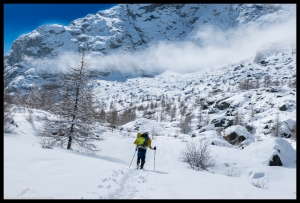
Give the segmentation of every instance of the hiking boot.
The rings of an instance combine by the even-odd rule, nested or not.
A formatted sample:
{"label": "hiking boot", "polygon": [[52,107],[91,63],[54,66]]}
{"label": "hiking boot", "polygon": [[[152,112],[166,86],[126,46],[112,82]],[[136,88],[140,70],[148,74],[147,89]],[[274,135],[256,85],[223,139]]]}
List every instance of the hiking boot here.
{"label": "hiking boot", "polygon": [[144,163],[141,163],[141,165],[140,169],[143,169]]}

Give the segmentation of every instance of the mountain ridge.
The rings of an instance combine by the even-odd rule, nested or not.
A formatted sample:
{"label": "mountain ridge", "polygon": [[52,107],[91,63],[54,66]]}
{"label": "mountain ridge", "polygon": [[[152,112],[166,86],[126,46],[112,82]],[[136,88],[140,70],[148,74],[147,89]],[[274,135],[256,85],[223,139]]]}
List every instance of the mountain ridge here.
{"label": "mountain ridge", "polygon": [[[34,78],[41,80],[39,70],[40,66],[36,61],[41,60],[40,64],[52,63],[48,67],[43,69],[50,72],[59,69],[61,61],[49,62],[63,56],[67,52],[73,53],[84,50],[93,57],[100,57],[109,56],[115,54],[115,58],[109,58],[106,64],[97,65],[96,72],[101,76],[110,75],[117,69],[122,71],[124,75],[132,75],[134,69],[138,76],[151,75],[165,71],[158,71],[160,64],[150,64],[152,70],[145,70],[144,63],[138,63],[134,60],[129,59],[126,54],[133,54],[136,52],[145,52],[145,50],[154,50],[158,48],[162,42],[167,45],[175,42],[179,43],[185,40],[189,40],[193,45],[200,48],[206,45],[208,36],[195,34],[198,28],[208,24],[216,26],[219,30],[212,30],[211,34],[220,32],[240,26],[256,26],[263,27],[275,22],[281,21],[289,16],[294,15],[294,5],[282,4],[274,4],[270,5],[266,4],[121,4],[104,11],[100,11],[95,14],[89,14],[85,17],[73,20],[68,27],[56,24],[39,26],[38,28],[27,34],[22,35],[13,42],[12,49],[8,54],[4,56],[4,68],[5,86],[11,86],[12,82],[16,81],[16,77],[30,74]],[[161,51],[166,52],[174,47],[170,46]],[[122,61],[113,64],[113,61],[119,60],[123,54]],[[219,40],[226,41],[228,34]],[[128,67],[128,71],[124,71],[124,66]],[[26,81],[32,84],[37,81]],[[148,63],[155,62],[150,59]],[[144,57],[147,58],[147,51]],[[193,71],[197,70],[196,66]],[[155,55],[160,54],[154,52]]]}

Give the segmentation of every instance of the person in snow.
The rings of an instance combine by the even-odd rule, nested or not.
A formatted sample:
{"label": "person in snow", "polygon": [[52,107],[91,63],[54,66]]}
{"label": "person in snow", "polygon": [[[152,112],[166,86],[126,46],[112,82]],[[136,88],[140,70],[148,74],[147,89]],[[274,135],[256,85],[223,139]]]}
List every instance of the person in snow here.
{"label": "person in snow", "polygon": [[139,164],[141,163],[140,169],[143,169],[143,167],[145,163],[146,154],[147,148],[148,147],[153,150],[156,150],[156,147],[153,148],[151,145],[152,140],[149,137],[148,132],[146,132],[141,135],[141,137],[145,138],[143,143],[139,142],[139,138],[136,139],[134,143],[135,145],[136,143],[136,152],[138,149],[137,158],[137,168],[139,168]]}

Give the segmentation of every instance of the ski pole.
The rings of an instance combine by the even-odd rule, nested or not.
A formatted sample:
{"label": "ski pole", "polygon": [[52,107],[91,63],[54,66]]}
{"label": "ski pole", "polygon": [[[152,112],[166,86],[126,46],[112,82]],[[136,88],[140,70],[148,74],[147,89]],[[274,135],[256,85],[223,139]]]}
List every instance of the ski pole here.
{"label": "ski pole", "polygon": [[155,169],[155,157],[156,151],[155,149],[154,160],[154,171]]}
{"label": "ski pole", "polygon": [[132,160],[129,167],[129,169],[134,158],[136,151],[135,149],[135,152],[133,156]]}

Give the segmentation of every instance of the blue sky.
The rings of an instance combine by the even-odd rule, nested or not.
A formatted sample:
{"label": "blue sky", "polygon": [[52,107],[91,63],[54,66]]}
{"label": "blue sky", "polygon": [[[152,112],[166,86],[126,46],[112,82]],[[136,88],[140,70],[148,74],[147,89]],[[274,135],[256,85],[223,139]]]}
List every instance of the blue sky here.
{"label": "blue sky", "polygon": [[94,14],[101,10],[108,9],[118,4],[4,4],[4,55],[10,51],[12,46],[13,41],[17,39],[20,35],[28,33],[35,29],[39,26],[46,24],[51,24],[56,23],[67,26],[73,20],[84,17],[89,14]]}

